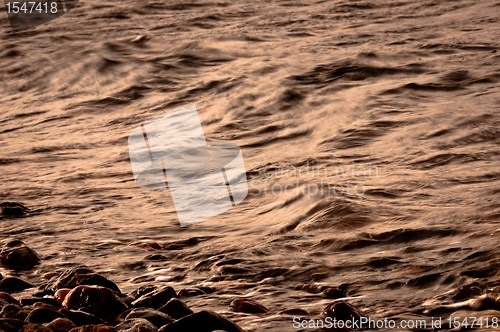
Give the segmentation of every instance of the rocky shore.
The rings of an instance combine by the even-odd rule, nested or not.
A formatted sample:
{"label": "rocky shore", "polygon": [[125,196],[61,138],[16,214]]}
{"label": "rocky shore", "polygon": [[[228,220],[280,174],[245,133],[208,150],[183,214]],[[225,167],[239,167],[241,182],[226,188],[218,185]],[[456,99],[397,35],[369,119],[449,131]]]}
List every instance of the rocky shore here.
{"label": "rocky shore", "polygon": [[[213,293],[215,290],[210,287],[189,288],[176,291],[173,287],[159,283],[144,285],[127,294],[123,293],[115,282],[85,266],[78,266],[59,272],[46,273],[36,285],[22,279],[23,272],[32,270],[42,263],[37,253],[20,240],[12,239],[6,241],[0,251],[0,266],[8,273],[4,276],[0,274],[0,332],[114,332],[177,332],[186,331],[207,332],[216,331],[239,332],[244,331],[240,326],[219,314],[209,310],[193,311],[183,302],[181,298]],[[313,284],[303,284],[295,289],[311,294],[319,294],[323,299],[333,299],[320,313],[312,313],[300,308],[284,310],[273,314],[283,315],[311,331],[324,330],[318,327],[318,322],[328,317],[341,321],[358,321],[368,316],[349,302],[349,297],[355,295],[342,287]],[[478,286],[462,287],[453,294],[454,303],[430,307],[419,313],[422,317],[447,316],[460,310],[473,311],[486,311],[490,315],[500,310],[498,291],[488,294]],[[234,298],[230,304],[232,311],[252,315],[268,315],[274,312],[263,305],[249,298]],[[350,329],[333,329],[337,331],[353,331]]]}
{"label": "rocky shore", "polygon": [[[143,286],[128,294],[123,294],[117,284],[85,266],[78,266],[59,273],[45,274],[40,286],[36,286],[16,276],[0,276],[0,332],[22,331],[27,332],[81,332],[116,331],[139,332],[216,331],[239,332],[244,331],[238,325],[214,312],[205,310],[194,312],[179,298],[186,296],[192,296],[191,292],[196,290],[183,289],[177,293],[171,286],[157,285]],[[0,266],[19,275],[22,271],[34,268],[42,262],[37,253],[20,240],[9,240],[0,251]],[[248,299],[234,299],[230,305],[232,311],[253,314],[267,313],[269,309],[255,301]],[[360,315],[356,309],[350,306],[339,307],[337,303],[332,303],[326,310],[325,315],[331,314],[335,311],[346,318]],[[325,289],[304,290],[322,292],[328,297],[341,298],[347,296],[339,289],[329,287]],[[308,311],[298,309],[280,313],[285,315],[308,316]],[[199,293],[209,293],[214,291],[209,287],[198,289]],[[21,298],[15,295],[22,292]],[[24,295],[30,290],[31,295]]]}

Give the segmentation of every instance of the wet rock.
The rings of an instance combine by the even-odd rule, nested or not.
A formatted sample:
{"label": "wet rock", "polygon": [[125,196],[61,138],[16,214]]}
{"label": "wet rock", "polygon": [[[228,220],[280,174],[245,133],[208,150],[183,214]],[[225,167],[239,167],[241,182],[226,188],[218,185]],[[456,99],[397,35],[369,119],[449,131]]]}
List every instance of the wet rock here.
{"label": "wet rock", "polygon": [[104,321],[97,317],[91,314],[82,311],[76,310],[72,310],[61,308],[60,312],[70,319],[76,326],[93,325],[105,324]]}
{"label": "wet rock", "polygon": [[183,317],[187,316],[193,313],[193,311],[186,306],[182,301],[176,298],[172,298],[172,299],[168,301],[165,305],[158,309],[158,311],[162,312],[168,315],[174,319],[179,319]]}
{"label": "wet rock", "polygon": [[284,310],[279,312],[280,315],[284,315],[299,316],[308,316],[311,314],[306,310],[298,308],[293,308],[295,309],[290,309]]}
{"label": "wet rock", "polygon": [[44,325],[51,329],[54,332],[67,332],[76,327],[76,325],[70,320],[66,318],[58,318],[46,324],[44,324]]}
{"label": "wet rock", "polygon": [[69,331],[71,332],[116,332],[116,330],[114,327],[103,324],[98,324],[100,325],[86,325],[74,328]]}
{"label": "wet rock", "polygon": [[30,209],[23,205],[23,204],[15,202],[4,202],[0,203],[0,213],[5,216],[9,216],[18,217],[23,216],[30,212]]}
{"label": "wet rock", "polygon": [[155,309],[158,309],[167,303],[170,299],[178,297],[175,291],[171,286],[165,286],[145,294],[141,296],[136,300],[131,303],[135,307],[147,307]]}
{"label": "wet rock", "polygon": [[213,312],[207,311],[203,311],[191,314],[162,327],[157,332],[183,332],[187,331],[206,332],[210,332],[220,330],[228,332],[243,332],[243,330],[235,324]]}
{"label": "wet rock", "polygon": [[236,299],[231,302],[230,306],[233,310],[237,312],[250,313],[265,313],[269,311],[269,309],[255,301],[250,299]]}
{"label": "wet rock", "polygon": [[53,332],[51,329],[43,325],[39,324],[26,324],[21,331],[24,332]]}
{"label": "wet rock", "polygon": [[89,285],[100,286],[108,288],[121,294],[120,290],[116,284],[110,280],[96,273],[90,269],[84,266],[80,266],[75,268],[69,269],[63,272],[57,276],[52,278],[49,282],[45,289],[47,291],[54,294],[57,290],[65,288],[73,289],[77,286],[84,285]]}
{"label": "wet rock", "polygon": [[31,311],[27,309],[15,304],[9,304],[5,306],[4,306],[0,312],[0,317],[3,318],[8,318],[19,319],[24,321],[30,312]]}
{"label": "wet rock", "polygon": [[57,290],[54,295],[54,298],[59,305],[62,305],[63,302],[68,293],[72,290],[68,288],[63,288],[58,290]]}
{"label": "wet rock", "polygon": [[340,301],[341,302],[335,302],[331,303],[323,309],[322,314],[326,317],[336,318],[337,320],[341,320],[345,321],[355,319],[353,320],[357,320],[365,316],[360,313],[361,312],[349,303]]}
{"label": "wet rock", "polygon": [[0,318],[0,330],[2,330],[5,332],[19,332],[25,324],[26,323],[22,320],[18,319],[6,318]]}
{"label": "wet rock", "polygon": [[31,323],[43,324],[44,323],[49,323],[54,320],[58,318],[66,318],[64,315],[59,312],[58,311],[46,308],[39,308],[30,312],[26,318],[25,321]]}
{"label": "wet rock", "polygon": [[149,251],[162,250],[163,248],[160,244],[154,241],[148,240],[150,241],[140,241],[132,243],[131,246],[133,246],[145,249]]}
{"label": "wet rock", "polygon": [[33,305],[36,303],[41,303],[48,304],[48,305],[56,307],[60,305],[58,303],[55,298],[41,297],[29,297],[31,298],[26,298],[20,299],[21,304],[24,306],[28,306]]}
{"label": "wet rock", "polygon": [[105,287],[97,286],[86,286],[82,285],[74,288],[67,294],[62,304],[63,307],[76,310],[81,309],[98,317],[104,319],[114,319],[121,313],[127,309],[126,305],[117,297],[113,291]]}
{"label": "wet rock", "polygon": [[7,303],[12,304],[20,304],[18,300],[17,300],[9,294],[4,292],[0,292],[0,299],[2,299],[6,301]]}
{"label": "wet rock", "polygon": [[116,331],[121,332],[156,332],[158,328],[147,320],[146,319],[138,318],[139,319],[126,320],[116,326],[115,327]]}
{"label": "wet rock", "polygon": [[476,285],[467,285],[459,287],[456,291],[453,292],[452,299],[456,301],[461,301],[472,298],[476,296],[481,295],[482,291],[482,289]]}
{"label": "wet rock", "polygon": [[19,270],[30,269],[41,263],[40,259],[36,253],[22,242],[23,241],[15,240],[6,243],[0,252],[0,265],[13,269]]}
{"label": "wet rock", "polygon": [[334,287],[329,287],[322,291],[322,296],[328,299],[337,299],[346,297],[346,295],[343,291],[338,288]]}
{"label": "wet rock", "polygon": [[15,277],[7,277],[1,280],[0,281],[0,291],[11,292],[16,292],[35,287],[35,286],[19,278]]}
{"label": "wet rock", "polygon": [[154,309],[148,308],[135,308],[126,316],[126,320],[130,320],[138,318],[142,318],[147,320],[158,328],[162,326],[170,323],[175,320],[167,314]]}
{"label": "wet rock", "polygon": [[189,287],[191,288],[186,288],[179,291],[178,293],[178,297],[180,298],[185,297],[189,297],[207,294],[213,293],[215,291],[213,288],[209,287]]}

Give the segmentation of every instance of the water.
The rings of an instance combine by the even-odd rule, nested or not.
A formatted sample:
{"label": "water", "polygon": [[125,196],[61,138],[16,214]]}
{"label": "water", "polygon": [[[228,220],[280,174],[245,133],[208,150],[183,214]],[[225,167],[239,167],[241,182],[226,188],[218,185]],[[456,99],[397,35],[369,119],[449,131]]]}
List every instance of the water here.
{"label": "water", "polygon": [[[0,219],[2,238],[20,238],[44,257],[43,264],[23,277],[40,285],[41,274],[83,263],[116,281],[125,293],[147,283],[172,284],[177,291],[189,285],[211,285],[217,293],[185,299],[195,309],[208,308],[222,313],[250,331],[292,331],[292,317],[276,315],[281,309],[304,308],[315,314],[332,301],[294,288],[311,281],[346,288],[353,304],[372,317],[424,317],[427,306],[455,302],[449,294],[464,285],[477,284],[484,294],[498,282],[500,163],[499,61],[498,46],[500,4],[496,1],[338,1],[198,1],[100,2],[83,0],[69,14],[34,29],[12,34],[5,14],[1,15],[0,76],[4,88],[0,96],[0,197],[39,209],[41,213],[22,219]],[[148,190],[135,185],[126,142],[131,130],[157,115],[195,103],[208,141],[233,142],[241,147],[248,173],[249,195],[239,206],[217,217],[186,228],[180,228],[169,192]],[[247,295],[270,308],[270,314],[259,316],[233,313],[228,306],[233,298]],[[169,249],[149,252],[133,243],[153,240]]]}

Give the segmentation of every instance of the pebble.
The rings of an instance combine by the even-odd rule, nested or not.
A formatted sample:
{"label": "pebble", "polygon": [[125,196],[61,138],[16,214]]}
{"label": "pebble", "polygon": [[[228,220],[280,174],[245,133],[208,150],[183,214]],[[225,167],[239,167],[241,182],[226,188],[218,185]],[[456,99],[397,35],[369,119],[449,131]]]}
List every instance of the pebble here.
{"label": "pebble", "polygon": [[114,319],[121,313],[127,309],[127,307],[116,295],[112,290],[101,286],[91,286],[81,285],[72,289],[66,296],[62,304],[63,307],[69,309],[80,310],[79,309],[103,319]]}
{"label": "pebble", "polygon": [[230,332],[244,332],[237,325],[213,312],[207,311],[201,311],[184,317],[160,328],[157,332],[185,332],[189,331],[204,332],[209,332],[219,330]]}
{"label": "pebble", "polygon": [[155,332],[157,331],[157,327],[149,322],[149,321],[145,319],[139,318],[140,319],[126,320],[116,326],[115,329],[119,332]]}
{"label": "pebble", "polygon": [[324,308],[322,312],[323,316],[334,318],[338,320],[346,321],[354,319],[354,320],[358,320],[363,316],[357,308],[346,302],[341,301],[339,302],[335,302],[331,303]]}
{"label": "pebble", "polygon": [[141,318],[145,319],[158,328],[162,326],[170,323],[175,320],[167,314],[154,309],[148,308],[135,308],[127,315],[125,319],[129,320],[137,318]]}
{"label": "pebble", "polygon": [[50,280],[48,284],[44,290],[52,294],[63,288],[67,288],[72,289],[80,285],[92,285],[105,287],[117,292],[121,294],[121,292],[117,285],[112,281],[101,275],[96,273],[92,270],[85,266],[80,266],[64,271]]}
{"label": "pebble", "polygon": [[236,299],[231,302],[230,306],[233,310],[237,312],[250,313],[254,314],[257,313],[265,313],[269,311],[269,309],[257,302],[253,300],[249,299]]}
{"label": "pebble", "polygon": [[0,281],[0,291],[9,292],[16,292],[35,287],[35,286],[19,278],[15,277],[7,277],[1,280]]}
{"label": "pebble", "polygon": [[132,302],[132,306],[137,307],[147,307],[155,309],[158,309],[167,303],[170,299],[178,297],[175,291],[171,286],[165,286],[160,288],[153,291],[147,293],[139,297],[139,298]]}
{"label": "pebble", "polygon": [[42,324],[45,323],[49,323],[54,320],[58,318],[65,318],[65,316],[59,312],[58,311],[46,308],[39,308],[30,312],[26,318],[25,321],[32,323]]}
{"label": "pebble", "polygon": [[66,318],[57,318],[49,323],[43,324],[52,330],[52,332],[67,332],[76,327],[76,325],[70,320]]}
{"label": "pebble", "polygon": [[187,316],[193,313],[193,311],[186,306],[182,301],[176,298],[172,298],[163,306],[157,310],[166,314],[175,319],[179,319],[183,317]]}
{"label": "pebble", "polygon": [[20,217],[25,215],[30,211],[27,207],[20,203],[14,202],[4,202],[0,203],[0,213],[5,216]]}
{"label": "pebble", "polygon": [[13,240],[4,245],[4,246],[0,252],[0,265],[9,268],[16,270],[21,270],[30,269],[40,264],[41,261],[36,252],[31,249],[23,242],[19,240]]}

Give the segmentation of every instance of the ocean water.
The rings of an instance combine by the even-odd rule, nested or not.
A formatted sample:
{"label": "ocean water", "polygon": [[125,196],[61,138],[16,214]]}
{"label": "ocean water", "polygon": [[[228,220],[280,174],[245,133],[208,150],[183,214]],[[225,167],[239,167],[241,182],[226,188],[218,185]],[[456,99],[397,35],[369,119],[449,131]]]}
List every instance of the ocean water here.
{"label": "ocean water", "polygon": [[[38,285],[44,273],[84,264],[109,277],[126,293],[144,284],[170,284],[177,290],[198,285],[212,286],[217,292],[185,299],[189,307],[219,311],[249,331],[293,331],[292,316],[278,315],[281,310],[300,308],[310,311],[312,319],[332,300],[295,288],[312,283],[343,287],[351,298],[347,301],[372,318],[430,318],[427,309],[480,295],[458,296],[459,290],[477,286],[481,294],[490,294],[499,281],[500,191],[500,66],[499,62],[500,2],[492,0],[354,1],[97,1],[81,1],[70,13],[39,27],[12,34],[4,7],[0,7],[0,200],[19,201],[38,212],[24,218],[0,218],[1,240],[20,238],[41,255],[43,264],[21,275]],[[127,143],[129,133],[145,121],[191,103],[196,106],[207,141],[234,143],[241,147],[246,167],[249,192],[245,200],[228,212],[189,227],[180,227],[170,192],[143,189],[134,182]],[[267,315],[233,313],[228,305],[236,297],[251,297],[271,309]],[[159,242],[165,249],[148,251],[143,242]],[[0,269],[4,276],[15,272]]]}

